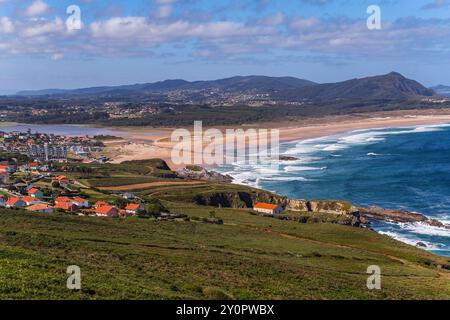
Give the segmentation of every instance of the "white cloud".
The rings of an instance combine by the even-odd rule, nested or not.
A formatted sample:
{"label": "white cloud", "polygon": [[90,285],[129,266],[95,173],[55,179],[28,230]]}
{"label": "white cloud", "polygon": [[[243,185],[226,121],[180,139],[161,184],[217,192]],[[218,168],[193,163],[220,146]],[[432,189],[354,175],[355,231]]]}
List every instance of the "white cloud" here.
{"label": "white cloud", "polygon": [[10,18],[6,17],[0,17],[0,34],[3,33],[11,33],[14,31],[14,27],[13,23]]}
{"label": "white cloud", "polygon": [[20,35],[24,37],[31,37],[42,36],[52,34],[62,34],[66,32],[66,27],[64,22],[60,18],[56,18],[52,21],[42,20],[36,20],[30,25],[24,26],[20,32]]}
{"label": "white cloud", "polygon": [[36,16],[41,15],[47,12],[48,12],[49,8],[48,4],[42,0],[36,0],[25,10],[25,14],[28,16]]}

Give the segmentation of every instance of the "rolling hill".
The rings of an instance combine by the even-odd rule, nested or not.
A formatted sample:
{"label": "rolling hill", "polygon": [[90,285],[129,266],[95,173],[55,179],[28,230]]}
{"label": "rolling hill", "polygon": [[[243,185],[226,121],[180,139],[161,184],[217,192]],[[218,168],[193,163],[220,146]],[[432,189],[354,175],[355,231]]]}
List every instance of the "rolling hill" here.
{"label": "rolling hill", "polygon": [[293,77],[242,76],[238,76],[229,78],[209,81],[197,81],[191,82],[183,80],[168,80],[152,83],[138,84],[107,87],[97,87],[68,90],[51,89],[38,91],[22,91],[17,94],[21,96],[62,96],[66,97],[95,96],[99,95],[106,96],[118,96],[122,97],[133,96],[142,96],[154,94],[187,94],[190,100],[201,102],[208,98],[213,99],[221,95],[234,96],[245,94],[253,95],[258,94],[266,94],[274,101],[298,101],[302,100],[323,101],[331,101],[339,99],[373,99],[406,100],[437,95],[434,91],[425,87],[416,81],[407,78],[396,72],[393,72],[385,75],[348,80],[343,82],[320,84],[310,81]]}

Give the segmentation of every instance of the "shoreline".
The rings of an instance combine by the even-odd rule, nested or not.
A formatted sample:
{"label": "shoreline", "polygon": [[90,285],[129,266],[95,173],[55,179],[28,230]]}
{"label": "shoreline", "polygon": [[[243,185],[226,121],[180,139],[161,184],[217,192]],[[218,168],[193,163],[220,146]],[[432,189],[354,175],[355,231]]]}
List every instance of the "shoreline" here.
{"label": "shoreline", "polygon": [[[388,116],[379,116],[376,113],[364,118],[358,117],[327,117],[315,119],[313,123],[308,125],[308,120],[300,121],[297,125],[291,122],[265,123],[243,126],[238,126],[230,127],[230,129],[280,129],[280,143],[299,141],[324,137],[351,132],[355,130],[372,129],[379,129],[407,127],[423,125],[433,125],[450,123],[450,110],[448,113],[436,115],[420,115],[408,114]],[[133,160],[141,160],[153,158],[160,158],[166,161],[169,165],[175,169],[183,167],[174,164],[171,160],[171,151],[176,142],[172,142],[170,138],[172,129],[168,128],[131,128],[130,131],[122,130],[119,135],[125,140],[119,143],[115,142],[110,144],[108,150],[114,163]],[[219,130],[224,130],[226,127],[218,127]]]}
{"label": "shoreline", "polygon": [[[280,143],[292,142],[325,137],[347,133],[355,130],[370,129],[378,129],[450,123],[450,109],[433,109],[431,110],[407,110],[336,116],[328,116],[316,118],[294,119],[269,123],[244,124],[237,126],[217,126],[223,133],[225,129],[278,129],[280,133]],[[110,131],[122,140],[105,141],[106,147],[104,154],[112,159],[114,163],[120,163],[125,161],[142,160],[157,158],[164,160],[174,169],[178,169],[184,166],[176,165],[171,161],[171,152],[176,143],[171,141],[172,131],[179,128],[161,127],[116,127],[85,125],[62,125],[55,126],[67,126],[97,128]],[[182,127],[192,132],[192,127]],[[7,126],[14,125],[8,122]],[[202,128],[206,130],[211,127]]]}

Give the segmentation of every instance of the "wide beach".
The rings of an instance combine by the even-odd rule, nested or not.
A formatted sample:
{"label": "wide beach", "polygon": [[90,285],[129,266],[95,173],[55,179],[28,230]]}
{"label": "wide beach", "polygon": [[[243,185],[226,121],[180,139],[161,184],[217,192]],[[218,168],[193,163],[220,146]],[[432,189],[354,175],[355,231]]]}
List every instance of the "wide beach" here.
{"label": "wide beach", "polygon": [[[389,112],[356,115],[350,116],[338,116],[269,123],[250,124],[232,128],[240,128],[244,129],[257,128],[280,129],[280,141],[285,142],[315,138],[343,133],[361,129],[400,127],[445,123],[450,122],[450,110],[443,109],[441,110],[420,110]],[[108,142],[107,154],[113,158],[115,163],[132,160],[139,160],[153,158],[160,158],[167,161],[173,167],[179,167],[171,162],[171,151],[176,142],[171,142],[171,133],[177,128],[119,128],[109,129],[125,140]],[[216,127],[224,131],[227,127]],[[192,130],[193,127],[185,129]]]}

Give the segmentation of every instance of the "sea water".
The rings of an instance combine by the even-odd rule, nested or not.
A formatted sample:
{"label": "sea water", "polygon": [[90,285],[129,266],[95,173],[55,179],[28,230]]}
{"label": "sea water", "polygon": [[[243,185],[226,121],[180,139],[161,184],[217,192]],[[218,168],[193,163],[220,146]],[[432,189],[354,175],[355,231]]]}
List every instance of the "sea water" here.
{"label": "sea water", "polygon": [[[221,167],[220,171],[232,175],[236,182],[270,190],[292,198],[303,199],[325,199],[348,200],[359,206],[379,206],[390,209],[398,209],[421,213],[431,218],[450,224],[450,124],[398,128],[357,130],[344,134],[281,144],[281,154],[299,159],[291,161],[282,161],[278,169],[265,163],[254,165],[239,163]],[[434,227],[419,223],[399,223],[377,222],[371,226],[379,232],[412,245],[422,242],[427,245],[427,249],[438,254],[450,256],[450,229]]]}

